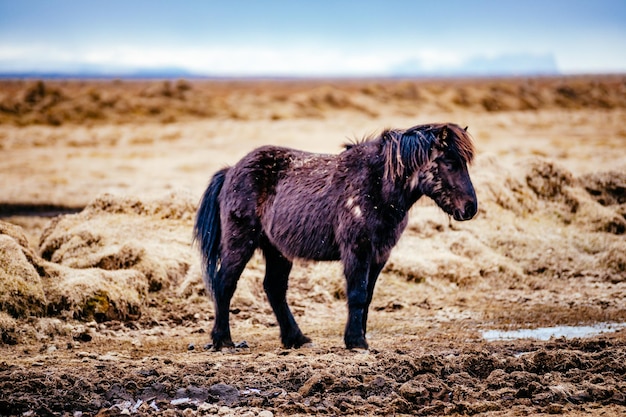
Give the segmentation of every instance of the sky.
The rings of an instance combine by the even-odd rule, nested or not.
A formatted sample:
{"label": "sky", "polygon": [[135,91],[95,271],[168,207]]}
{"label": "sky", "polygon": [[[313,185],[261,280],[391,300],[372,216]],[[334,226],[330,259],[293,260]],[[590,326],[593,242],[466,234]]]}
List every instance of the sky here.
{"label": "sky", "polygon": [[97,71],[113,73],[141,69],[167,68],[184,70],[199,75],[230,76],[383,76],[401,73],[445,74],[470,68],[476,71],[497,71],[503,67],[529,71],[536,67],[538,72],[554,70],[565,74],[626,72],[626,0],[442,0],[438,1],[378,0],[343,1],[265,0],[198,1],[190,0],[0,0],[0,73],[27,72],[66,72]]}

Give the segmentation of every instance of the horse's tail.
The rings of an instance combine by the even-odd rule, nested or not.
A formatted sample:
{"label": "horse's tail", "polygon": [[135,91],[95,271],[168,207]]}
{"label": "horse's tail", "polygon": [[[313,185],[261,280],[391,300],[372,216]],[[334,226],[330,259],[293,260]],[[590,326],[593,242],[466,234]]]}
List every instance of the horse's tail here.
{"label": "horse's tail", "polygon": [[200,201],[195,220],[194,231],[194,241],[198,242],[202,258],[203,272],[203,276],[206,288],[210,296],[213,296],[214,283],[216,279],[217,269],[220,262],[221,236],[220,211],[218,198],[222,188],[228,168],[224,168],[216,173],[211,180]]}

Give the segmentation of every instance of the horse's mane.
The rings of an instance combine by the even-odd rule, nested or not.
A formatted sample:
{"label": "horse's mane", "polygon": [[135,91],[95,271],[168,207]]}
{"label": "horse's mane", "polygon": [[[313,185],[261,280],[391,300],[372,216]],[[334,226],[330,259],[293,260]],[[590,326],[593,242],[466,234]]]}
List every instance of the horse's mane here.
{"label": "horse's mane", "polygon": [[387,129],[377,136],[372,135],[359,140],[354,140],[350,143],[345,145],[346,150],[366,143],[380,141],[384,160],[385,178],[396,178],[406,175],[411,175],[418,167],[427,163],[434,147],[452,156],[460,159],[468,165],[474,160],[474,148],[470,134],[464,129],[455,124],[432,124],[418,125],[405,130],[393,129]]}
{"label": "horse's mane", "polygon": [[379,135],[374,134],[351,140],[343,146],[347,150],[373,142],[380,142],[385,162],[385,178],[398,177],[413,172],[420,166],[428,162],[431,149],[436,147],[460,159],[468,165],[473,161],[475,152],[471,136],[467,131],[467,126],[464,130],[458,125],[450,123],[418,125],[405,130],[397,129],[386,129]]}

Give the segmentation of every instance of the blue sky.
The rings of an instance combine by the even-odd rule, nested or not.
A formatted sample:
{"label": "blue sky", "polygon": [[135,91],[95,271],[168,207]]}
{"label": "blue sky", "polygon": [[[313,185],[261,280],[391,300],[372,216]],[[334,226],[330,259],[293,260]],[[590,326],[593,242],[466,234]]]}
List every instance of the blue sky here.
{"label": "blue sky", "polygon": [[497,60],[508,56],[550,58],[562,73],[626,72],[626,0],[479,0],[405,1],[399,0],[319,1],[257,1],[109,0],[100,2],[80,0],[0,0],[0,72],[23,71],[73,71],[88,68],[115,71],[126,68],[175,67],[206,75],[329,75],[389,75],[394,68],[412,66],[435,73],[461,68],[473,60]]}

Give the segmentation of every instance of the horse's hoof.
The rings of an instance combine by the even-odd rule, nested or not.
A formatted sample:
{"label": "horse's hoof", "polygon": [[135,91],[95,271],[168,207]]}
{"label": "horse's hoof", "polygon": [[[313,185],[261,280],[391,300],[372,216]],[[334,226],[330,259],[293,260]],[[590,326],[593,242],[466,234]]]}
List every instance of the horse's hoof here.
{"label": "horse's hoof", "polygon": [[234,349],[236,347],[234,343],[230,340],[220,341],[216,341],[214,340],[212,347],[214,351],[219,351],[223,349],[221,348],[230,348]]}
{"label": "horse's hoof", "polygon": [[361,350],[368,350],[369,347],[367,342],[366,342],[364,338],[353,339],[355,340],[346,339],[345,342],[346,348],[352,350],[358,349]]}
{"label": "horse's hoof", "polygon": [[283,339],[283,346],[288,349],[291,348],[296,348],[296,349],[312,343],[312,340],[308,337],[307,337],[300,333],[300,334],[295,336],[295,337]]}

